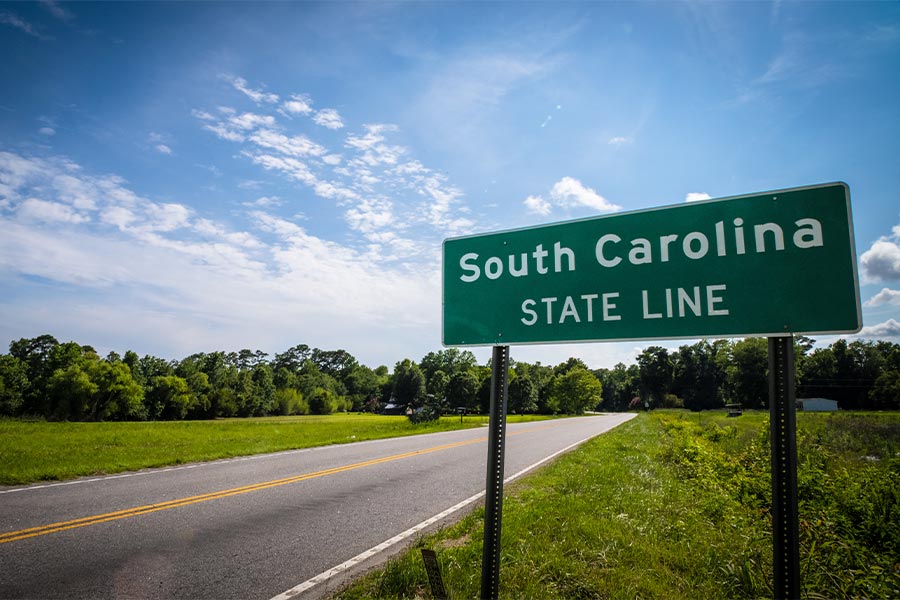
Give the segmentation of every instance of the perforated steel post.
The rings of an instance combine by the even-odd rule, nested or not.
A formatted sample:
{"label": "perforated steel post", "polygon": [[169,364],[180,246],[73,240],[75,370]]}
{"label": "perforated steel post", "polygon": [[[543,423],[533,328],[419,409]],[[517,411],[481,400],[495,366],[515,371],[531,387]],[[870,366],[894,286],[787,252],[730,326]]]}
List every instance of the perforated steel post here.
{"label": "perforated steel post", "polygon": [[502,512],[506,415],[508,386],[509,346],[494,346],[492,358],[492,380],[490,400],[490,415],[486,485],[484,536],[482,566],[481,599],[498,599],[499,588],[500,547]]}
{"label": "perforated steel post", "polygon": [[770,422],[772,489],[774,596],[777,600],[800,598],[799,530],[797,471],[796,414],[794,385],[795,381],[793,337],[769,337],[768,342]]}

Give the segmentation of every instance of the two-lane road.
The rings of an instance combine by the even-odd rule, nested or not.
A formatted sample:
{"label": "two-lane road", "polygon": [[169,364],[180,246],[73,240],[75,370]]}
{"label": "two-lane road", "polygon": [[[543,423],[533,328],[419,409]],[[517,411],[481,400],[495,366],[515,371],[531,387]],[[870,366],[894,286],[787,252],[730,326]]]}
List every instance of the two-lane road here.
{"label": "two-lane road", "polygon": [[[21,488],[0,488],[0,598],[271,598],[292,589],[292,596],[318,595],[332,583],[326,575],[337,565],[360,567],[379,558],[370,550],[440,514],[484,491],[487,438],[486,428],[287,452]],[[509,477],[627,420],[632,415],[606,415],[508,425],[505,473]]]}

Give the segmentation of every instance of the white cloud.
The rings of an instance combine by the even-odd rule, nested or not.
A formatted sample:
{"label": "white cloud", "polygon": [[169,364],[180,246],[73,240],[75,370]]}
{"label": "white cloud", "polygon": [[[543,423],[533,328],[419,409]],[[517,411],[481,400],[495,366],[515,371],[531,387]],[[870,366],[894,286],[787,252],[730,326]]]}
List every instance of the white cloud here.
{"label": "white cloud", "polygon": [[250,136],[250,140],[260,146],[272,149],[286,155],[299,157],[312,156],[321,156],[326,153],[326,149],[311,140],[305,136],[299,135],[289,137],[271,130],[264,129],[256,132]]}
{"label": "white cloud", "polygon": [[688,192],[685,197],[685,202],[690,202],[706,200],[713,198],[708,194],[704,192]]}
{"label": "white cloud", "polygon": [[69,205],[55,202],[50,202],[34,198],[29,198],[18,206],[17,213],[20,218],[29,221],[68,223],[78,224],[90,221],[90,218],[77,212]]}
{"label": "white cloud", "polygon": [[344,124],[338,112],[334,109],[329,108],[317,112],[313,118],[314,123],[329,129],[339,129],[344,127]]}
{"label": "white cloud", "polygon": [[[84,179],[83,177],[77,176],[65,172],[60,174],[56,174],[52,179],[52,184],[58,198],[80,209],[92,209],[96,208],[98,196],[103,193],[98,188],[97,182]],[[55,167],[47,165],[50,169]]]}
{"label": "white cloud", "polygon": [[524,202],[524,204],[529,212],[543,216],[547,216],[552,212],[552,208],[551,204],[539,196],[528,196]]}
{"label": "white cloud", "polygon": [[592,189],[585,186],[578,180],[567,176],[555,183],[550,192],[551,199],[559,205],[566,208],[577,207],[587,207],[599,211],[606,212],[620,210],[621,206],[611,203]]}
{"label": "white cloud", "polygon": [[419,161],[415,160],[399,165],[393,169],[393,173],[400,175],[424,176],[431,172]]}
{"label": "white cloud", "polygon": [[215,239],[222,239],[235,246],[251,249],[259,249],[264,247],[262,243],[253,235],[247,232],[235,232],[229,231],[222,225],[208,219],[200,218],[193,223],[193,230],[202,235],[208,238]]}
{"label": "white cloud", "polygon": [[266,170],[275,172],[309,187],[316,196],[333,201],[342,209],[345,222],[365,240],[369,242],[366,252],[381,259],[392,259],[422,249],[424,245],[404,238],[401,231],[419,225],[419,237],[438,232],[442,235],[453,234],[471,228],[473,224],[462,201],[463,193],[449,183],[446,176],[432,171],[418,161],[408,159],[408,148],[387,142],[387,136],[398,129],[392,124],[364,124],[361,132],[347,134],[343,143],[348,152],[338,153],[314,139],[314,133],[287,133],[286,126],[302,127],[304,123],[290,119],[290,114],[305,114],[308,108],[315,122],[326,127],[344,127],[340,114],[332,109],[312,112],[313,99],[306,95],[295,95],[273,110],[291,121],[285,125],[263,111],[239,114],[229,107],[218,107],[220,119],[205,111],[194,110],[192,114],[203,123],[203,127],[222,139],[243,144],[239,154]]}
{"label": "white cloud", "polygon": [[305,183],[312,186],[318,183],[318,179],[306,164],[292,157],[279,157],[266,154],[257,154],[253,155],[248,153],[252,161],[267,170],[275,170],[283,173],[292,179]]}
{"label": "white cloud", "polygon": [[394,223],[395,219],[392,202],[386,200],[372,199],[365,199],[356,206],[346,212],[346,217],[348,222],[353,229],[366,233],[378,232],[386,229]]}
{"label": "white cloud", "polygon": [[310,114],[313,110],[311,105],[312,103],[309,97],[305,95],[293,95],[290,100],[286,101],[282,104],[282,108],[289,113],[306,115]]}
{"label": "white cloud", "polygon": [[216,134],[221,139],[236,142],[242,142],[246,139],[244,135],[233,130],[229,129],[220,123],[205,125],[204,129],[208,130]]}
{"label": "white cloud", "polygon": [[887,321],[871,326],[863,327],[861,331],[857,334],[859,337],[874,338],[878,339],[900,337],[900,322],[890,317]]}
{"label": "white cloud", "polygon": [[39,134],[49,137],[55,135],[56,131],[56,130],[51,127],[43,127],[38,130]]}
{"label": "white cloud", "polygon": [[192,109],[191,115],[201,120],[208,121],[214,121],[217,119],[213,115],[206,111],[196,109]]}
{"label": "white cloud", "polygon": [[883,305],[895,305],[900,306],[900,290],[894,290],[887,288],[883,288],[880,292],[864,303],[864,306],[871,307],[875,307]]}
{"label": "white cloud", "polygon": [[619,146],[629,144],[633,141],[629,138],[621,136],[616,136],[609,139],[607,143],[613,146]]}
{"label": "white cloud", "polygon": [[900,246],[897,242],[897,236],[894,234],[893,238],[883,237],[872,244],[870,248],[860,256],[861,271],[865,282],[886,281],[900,280]]}
{"label": "white cloud", "polygon": [[381,124],[366,124],[364,126],[365,133],[360,136],[351,134],[346,138],[345,146],[357,149],[360,153],[358,160],[370,166],[387,165],[395,165],[406,152],[403,147],[385,144],[385,133],[397,130],[396,126]]}
{"label": "white cloud", "polygon": [[242,130],[252,130],[261,127],[273,127],[275,124],[275,118],[269,115],[261,115],[253,113],[244,113],[240,115],[231,116],[228,120],[229,124]]}
{"label": "white cloud", "polygon": [[240,77],[233,77],[225,75],[223,78],[231,83],[234,88],[240,91],[257,103],[277,103],[279,100],[279,95],[272,93],[267,93],[260,90],[249,88],[246,80]]}
{"label": "white cloud", "polygon": [[146,206],[146,212],[148,219],[145,227],[150,230],[167,232],[188,226],[190,221],[191,209],[183,205],[174,203],[157,204],[151,203]]}
{"label": "white cloud", "polygon": [[313,187],[315,193],[321,197],[329,199],[346,200],[353,200],[361,198],[358,194],[352,190],[333,182],[323,181],[317,181]]}
{"label": "white cloud", "polygon": [[[76,164],[63,158],[31,158],[12,153],[0,153],[0,187],[7,207],[0,216],[0,279],[24,292],[34,291],[29,275],[80,287],[87,296],[34,294],[35,301],[12,303],[0,297],[0,332],[10,339],[45,330],[76,339],[139,339],[137,350],[174,358],[216,348],[257,347],[277,353],[301,340],[322,347],[345,347],[366,364],[388,357],[417,356],[431,350],[439,337],[440,280],[434,242],[407,215],[426,223],[434,219],[450,228],[465,226],[459,212],[460,192],[424,166],[407,167],[403,179],[386,168],[357,175],[390,181],[396,195],[384,194],[382,181],[373,195],[350,198],[355,170],[347,180],[325,183],[293,156],[253,154],[242,149],[241,153],[262,166],[305,179],[304,183],[331,185],[328,192],[347,204],[343,216],[358,238],[343,233],[341,244],[314,235],[292,221],[264,211],[279,209],[276,198],[257,197],[244,229],[235,229],[177,202],[157,203],[133,191],[120,176],[87,174]],[[410,193],[400,193],[403,183],[413,186]],[[400,234],[405,225],[416,239]]]}
{"label": "white cloud", "polygon": [[172,151],[170,147],[165,144],[156,144],[155,149],[159,152],[163,154],[170,155],[172,154]]}
{"label": "white cloud", "polygon": [[264,196],[250,202],[244,202],[243,205],[247,206],[263,208],[274,207],[282,205],[283,201],[277,196],[269,197]]}
{"label": "white cloud", "polygon": [[137,219],[137,215],[129,209],[121,206],[112,206],[101,211],[100,216],[101,221],[114,226],[122,230],[129,228]]}

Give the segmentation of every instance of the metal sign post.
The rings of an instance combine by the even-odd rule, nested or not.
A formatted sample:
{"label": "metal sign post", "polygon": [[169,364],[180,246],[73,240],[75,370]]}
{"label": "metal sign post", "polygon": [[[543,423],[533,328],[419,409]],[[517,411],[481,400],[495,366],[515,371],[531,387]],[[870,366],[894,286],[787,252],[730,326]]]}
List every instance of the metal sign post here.
{"label": "metal sign post", "polygon": [[793,337],[769,337],[768,343],[772,496],[774,592],[775,600],[800,598],[799,527],[798,504],[795,383]]}
{"label": "metal sign post", "polygon": [[508,384],[509,346],[494,346],[492,358],[492,379],[490,401],[490,415],[486,487],[484,537],[482,565],[481,599],[498,599],[499,588],[500,547],[504,472],[504,457]]}

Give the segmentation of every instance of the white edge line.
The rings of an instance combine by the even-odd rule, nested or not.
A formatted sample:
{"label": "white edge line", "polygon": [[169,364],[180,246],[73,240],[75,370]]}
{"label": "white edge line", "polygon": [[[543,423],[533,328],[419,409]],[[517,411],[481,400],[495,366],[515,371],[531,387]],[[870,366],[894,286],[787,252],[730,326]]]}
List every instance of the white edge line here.
{"label": "white edge line", "polygon": [[[288,600],[336,576],[366,560],[415,535],[424,529],[475,502],[486,494],[482,491],[435,515],[426,520],[350,559],[321,573],[286,591],[275,596],[270,600]],[[595,437],[603,434],[635,417],[637,414],[629,414],[628,418],[617,423],[608,429],[595,433],[560,450],[523,469],[511,476],[504,479],[504,483],[509,483],[533,470],[547,462]]]}

